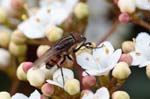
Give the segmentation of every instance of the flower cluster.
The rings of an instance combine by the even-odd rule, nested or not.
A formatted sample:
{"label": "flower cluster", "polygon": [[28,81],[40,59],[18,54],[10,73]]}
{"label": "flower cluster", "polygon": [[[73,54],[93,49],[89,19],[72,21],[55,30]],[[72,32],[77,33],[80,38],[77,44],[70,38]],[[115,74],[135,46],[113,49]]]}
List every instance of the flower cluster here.
{"label": "flower cluster", "polygon": [[[91,30],[95,30],[94,24],[90,24],[96,16],[93,12],[91,8],[97,10],[97,8],[94,4],[94,7],[87,3],[86,0],[0,0],[0,75],[1,77],[1,72],[7,75],[12,81],[12,85],[9,92],[5,91],[0,91],[0,98],[5,99],[131,99],[127,89],[127,91],[122,90],[122,86],[132,73],[131,68],[133,66],[139,68],[146,67],[146,74],[149,79],[150,77],[150,35],[144,31],[146,29],[150,30],[149,18],[150,2],[149,0],[115,0],[99,1],[106,5],[108,4],[111,14],[107,15],[105,10],[100,13],[106,14],[105,20],[99,19],[102,24],[103,22],[102,28],[107,26],[111,23],[109,32],[104,34],[101,39],[96,42],[86,42],[86,39],[93,36],[95,40],[97,35],[91,34],[93,35],[86,38],[85,33],[89,31],[89,27],[92,26]],[[141,31],[133,40],[125,41],[122,44],[121,48],[119,48],[120,40],[122,37],[118,34],[122,31],[128,32],[132,28],[129,24],[130,29],[125,29],[121,27],[121,23],[128,25],[129,22],[144,27]],[[19,90],[24,82],[28,82],[26,88]],[[114,17],[109,17],[109,22],[105,22],[108,16],[116,16]],[[119,30],[119,33],[114,37],[113,33],[117,33]],[[115,38],[115,44],[110,42]],[[101,30],[106,33],[105,28]],[[101,33],[97,34],[101,37]]]}

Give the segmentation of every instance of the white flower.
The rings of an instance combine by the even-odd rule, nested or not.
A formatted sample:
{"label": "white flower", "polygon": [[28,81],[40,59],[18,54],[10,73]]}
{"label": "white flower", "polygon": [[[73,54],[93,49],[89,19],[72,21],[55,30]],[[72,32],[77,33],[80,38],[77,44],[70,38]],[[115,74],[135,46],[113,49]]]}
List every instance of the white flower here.
{"label": "white flower", "polygon": [[108,89],[104,87],[100,88],[96,91],[95,95],[93,92],[89,91],[85,92],[82,97],[81,99],[109,99],[110,98]]}
{"label": "white flower", "polygon": [[134,51],[130,53],[133,59],[131,66],[132,65],[139,65],[139,67],[143,67],[149,64],[150,64],[150,35],[146,34],[148,33],[143,32],[141,33],[136,37],[135,42],[135,51]]}
{"label": "white flower", "polygon": [[[63,74],[63,75],[62,77],[61,69],[58,69],[53,75],[53,80],[47,80],[48,83],[54,85],[58,86],[62,88],[64,87],[64,83],[65,82],[71,79],[74,79],[74,75],[72,71],[71,70],[66,68],[62,68]],[[64,82],[63,79],[63,77],[64,78]]]}
{"label": "white flower", "polygon": [[115,51],[114,50],[114,49],[110,42],[107,41],[103,43],[98,46],[98,47],[102,47],[100,48],[93,49],[92,54],[90,54],[86,52],[80,53],[82,54],[77,55],[76,60],[77,58],[77,62],[84,70],[85,68],[85,72],[83,72],[83,76],[87,75],[86,73],[90,74],[91,75],[97,75],[95,76],[103,75],[107,73],[112,69],[113,69],[114,66],[118,61],[121,55],[121,49],[119,49]]}
{"label": "white flower", "polygon": [[69,15],[70,15],[73,10],[74,6],[77,4],[78,0],[66,0],[62,1],[58,0],[52,0],[50,5],[46,6],[43,7],[39,9],[40,10],[36,13],[37,14],[31,17],[27,20],[22,23],[18,26],[18,29],[22,31],[25,35],[26,36],[29,38],[41,38],[45,36],[45,32],[51,27],[57,25],[59,25],[66,20]]}
{"label": "white flower", "polygon": [[11,99],[40,99],[41,95],[40,94],[36,89],[33,93],[30,93],[32,94],[28,97],[25,95],[21,93],[17,93],[11,97],[13,98]]}

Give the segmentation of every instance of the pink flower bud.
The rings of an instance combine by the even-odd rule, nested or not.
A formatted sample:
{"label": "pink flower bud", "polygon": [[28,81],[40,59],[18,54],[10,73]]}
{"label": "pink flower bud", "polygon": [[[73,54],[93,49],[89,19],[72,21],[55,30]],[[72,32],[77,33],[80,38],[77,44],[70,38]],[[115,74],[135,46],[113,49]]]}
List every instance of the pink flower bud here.
{"label": "pink flower bud", "polygon": [[40,99],[49,99],[47,96],[41,95]]}
{"label": "pink flower bud", "polygon": [[125,62],[129,65],[131,65],[132,61],[132,58],[130,54],[122,54],[119,60],[119,62]]}
{"label": "pink flower bud", "polygon": [[26,72],[27,74],[27,72],[33,65],[33,63],[31,62],[24,62],[22,66],[22,67],[25,73]]}
{"label": "pink flower bud", "polygon": [[46,96],[50,97],[54,92],[54,86],[50,84],[46,83],[45,83],[42,87],[41,89],[43,94]]}
{"label": "pink flower bud", "polygon": [[118,1],[120,0],[113,0],[115,4],[118,4]]}
{"label": "pink flower bud", "polygon": [[129,14],[124,12],[125,13],[121,13],[119,16],[119,21],[123,23],[128,23],[130,21],[130,17]]}
{"label": "pink flower bud", "polygon": [[84,78],[83,76],[82,82],[83,86],[87,88],[89,88],[95,85],[96,84],[96,80],[95,76],[85,76]]}

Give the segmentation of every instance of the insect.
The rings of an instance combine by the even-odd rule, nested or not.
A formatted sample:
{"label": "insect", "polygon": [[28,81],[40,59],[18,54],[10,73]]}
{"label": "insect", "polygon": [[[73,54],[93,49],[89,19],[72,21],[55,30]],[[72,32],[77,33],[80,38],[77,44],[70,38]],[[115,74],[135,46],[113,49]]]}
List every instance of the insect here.
{"label": "insect", "polygon": [[[41,67],[43,63],[44,63],[48,64],[46,66],[47,68],[51,68],[52,66],[57,65],[59,66],[58,62],[63,63],[65,60],[67,56],[71,61],[71,56],[70,58],[69,53],[75,52],[79,50],[82,46],[87,46],[91,44],[92,43],[85,43],[86,39],[84,36],[78,33],[70,33],[70,34],[65,36],[61,39],[55,44],[50,48],[39,58],[33,63],[33,67],[36,68],[37,68]],[[81,44],[77,49],[76,47],[78,43],[82,43]],[[61,58],[63,60],[60,62]]]}

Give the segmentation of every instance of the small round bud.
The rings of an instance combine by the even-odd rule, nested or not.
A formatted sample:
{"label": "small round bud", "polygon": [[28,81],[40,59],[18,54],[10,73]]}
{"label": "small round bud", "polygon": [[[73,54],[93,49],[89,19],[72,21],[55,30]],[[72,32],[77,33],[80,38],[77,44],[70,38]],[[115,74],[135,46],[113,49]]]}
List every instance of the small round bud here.
{"label": "small round bud", "polygon": [[2,48],[0,48],[0,68],[4,69],[3,68],[5,69],[8,65],[10,65],[11,60],[11,56],[9,52],[6,50]]}
{"label": "small round bud", "polygon": [[37,49],[37,56],[39,57],[47,51],[50,47],[51,46],[45,45],[40,45]]}
{"label": "small round bud", "polygon": [[122,43],[122,49],[124,53],[128,53],[134,50],[134,43],[131,41],[126,41]]}
{"label": "small round bud", "polygon": [[131,65],[132,61],[132,56],[129,54],[122,54],[119,60],[119,62],[125,62],[129,65]]}
{"label": "small round bud", "polygon": [[117,91],[112,94],[112,99],[130,99],[130,97],[128,93],[124,91]]}
{"label": "small round bud", "polygon": [[25,55],[27,50],[27,45],[25,44],[19,44],[19,45],[13,42],[10,42],[9,49],[10,52],[15,56],[16,56],[20,57]]}
{"label": "small round bud", "polygon": [[27,80],[27,75],[25,71],[23,69],[23,64],[25,63],[21,63],[18,67],[17,70],[16,74],[17,72],[17,78],[20,80]]}
{"label": "small round bud", "polygon": [[128,64],[124,62],[120,62],[117,64],[116,65],[114,68],[112,72],[112,76],[118,79],[126,79],[131,73],[131,71]]}
{"label": "small round bud", "polygon": [[150,79],[150,64],[146,66],[146,74],[149,79]]}
{"label": "small round bud", "polygon": [[25,0],[11,0],[11,5],[13,9],[17,10],[21,10],[24,6]]}
{"label": "small round bud", "polygon": [[60,28],[56,26],[51,27],[48,31],[47,31],[45,35],[46,35],[46,36],[50,42],[55,42],[59,40],[63,35],[63,30]]}
{"label": "small round bud", "polygon": [[0,23],[2,23],[6,22],[7,18],[7,14],[5,10],[2,8],[0,8]]}
{"label": "small round bud", "polygon": [[136,8],[136,5],[134,0],[119,0],[118,3],[118,7],[119,7],[121,12],[124,12],[131,13],[135,12]]}
{"label": "small round bud", "polygon": [[81,2],[77,4],[74,10],[74,12],[75,16],[79,19],[82,19],[88,16],[89,13],[88,6],[86,3]]}
{"label": "small round bud", "polygon": [[118,1],[120,0],[113,0],[115,4],[118,4]]}
{"label": "small round bud", "polygon": [[10,32],[1,32],[0,35],[0,46],[5,47],[3,48],[8,48],[10,40],[11,34]]}
{"label": "small round bud", "polygon": [[24,44],[25,43],[27,39],[25,35],[19,30],[17,30],[12,33],[11,41],[15,42],[17,44]]}
{"label": "small round bud", "polygon": [[27,73],[27,72],[33,65],[33,63],[31,62],[23,62],[22,65],[22,67],[25,73]]}
{"label": "small round bud", "polygon": [[46,83],[42,86],[41,90],[44,95],[50,97],[54,92],[54,86],[50,84]]}
{"label": "small round bud", "polygon": [[94,76],[84,76],[82,80],[82,83],[84,87],[88,88],[93,87],[96,83],[96,77]]}
{"label": "small round bud", "polygon": [[128,23],[130,21],[130,17],[128,13],[121,13],[119,16],[119,21],[123,23]]}
{"label": "small round bud", "polygon": [[76,79],[72,79],[67,81],[66,82],[64,88],[64,90],[70,94],[70,95],[74,95],[80,92],[80,84],[78,80]]}
{"label": "small round bud", "polygon": [[28,70],[27,75],[27,80],[29,81],[30,85],[34,86],[35,87],[41,87],[42,85],[45,81],[45,76],[44,72],[40,69],[34,69],[32,68]]}
{"label": "small round bud", "polygon": [[11,97],[9,93],[5,91],[1,91],[3,92],[0,92],[0,98],[3,99],[11,99]]}

